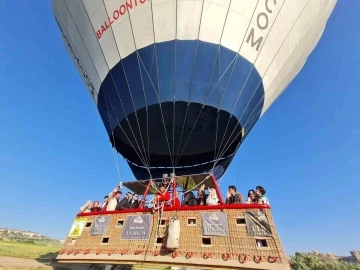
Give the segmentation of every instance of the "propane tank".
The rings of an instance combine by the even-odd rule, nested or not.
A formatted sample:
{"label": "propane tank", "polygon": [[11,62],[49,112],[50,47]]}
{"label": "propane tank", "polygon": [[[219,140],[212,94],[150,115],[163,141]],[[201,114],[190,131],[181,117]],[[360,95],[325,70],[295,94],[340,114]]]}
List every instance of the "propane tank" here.
{"label": "propane tank", "polygon": [[175,249],[179,247],[180,229],[180,221],[177,219],[171,219],[168,225],[168,235],[166,245],[167,248],[171,249]]}

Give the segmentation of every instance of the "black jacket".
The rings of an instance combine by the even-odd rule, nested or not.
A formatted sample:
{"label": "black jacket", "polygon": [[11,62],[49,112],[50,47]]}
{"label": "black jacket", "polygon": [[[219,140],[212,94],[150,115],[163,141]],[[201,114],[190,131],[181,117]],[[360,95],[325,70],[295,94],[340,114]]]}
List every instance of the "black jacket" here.
{"label": "black jacket", "polygon": [[197,206],[198,204],[198,202],[196,198],[195,197],[193,192],[189,192],[185,194],[184,199],[181,204],[181,206]]}
{"label": "black jacket", "polygon": [[130,208],[130,204],[127,198],[126,197],[124,198],[120,201],[118,202],[116,207],[115,210],[121,210],[128,209]]}
{"label": "black jacket", "polygon": [[131,201],[129,202],[130,208],[136,208],[140,205],[139,204],[138,200],[136,200],[132,203]]}

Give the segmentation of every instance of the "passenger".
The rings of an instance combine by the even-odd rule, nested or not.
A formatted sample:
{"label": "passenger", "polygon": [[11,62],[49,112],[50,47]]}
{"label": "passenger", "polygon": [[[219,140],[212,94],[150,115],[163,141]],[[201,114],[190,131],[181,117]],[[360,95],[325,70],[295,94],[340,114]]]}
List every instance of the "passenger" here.
{"label": "passenger", "polygon": [[120,190],[120,186],[117,186],[108,196],[108,201],[106,209],[106,211],[111,211],[115,210],[116,207],[122,195],[122,192]]}
{"label": "passenger", "polygon": [[249,204],[257,204],[258,202],[258,197],[256,193],[253,189],[252,189],[248,191],[248,198],[246,203]]}
{"label": "passenger", "polygon": [[156,195],[156,201],[159,202],[169,201],[170,199],[170,194],[166,189],[166,187],[163,183],[160,187],[160,193],[159,191]]}
{"label": "passenger", "polygon": [[184,197],[184,199],[181,203],[181,206],[196,206],[198,205],[198,201],[195,197],[194,193],[192,192],[187,192]]}
{"label": "passenger", "polygon": [[92,204],[93,204],[92,201],[88,200],[81,208],[80,206],[80,213],[87,213],[91,212]]}
{"label": "passenger", "polygon": [[205,192],[205,184],[202,184],[198,190],[198,204],[200,205],[204,205],[206,204],[206,200],[207,196]]}
{"label": "passenger", "polygon": [[259,204],[265,204],[270,205],[268,198],[265,196],[266,190],[261,186],[257,186],[256,189],[256,193],[259,197]]}
{"label": "passenger", "polygon": [[107,206],[108,201],[108,197],[107,194],[104,198],[104,201],[101,208],[102,208],[103,211],[105,211]]}
{"label": "passenger", "polygon": [[92,212],[98,212],[102,210],[102,208],[98,206],[100,205],[99,201],[95,201],[93,204],[92,208],[89,210]]}
{"label": "passenger", "polygon": [[232,185],[228,187],[227,197],[226,200],[226,204],[242,204],[243,202],[243,197],[240,193],[236,193],[236,187],[233,185]]}
{"label": "passenger", "polygon": [[130,208],[133,209],[138,207],[139,205],[138,197],[139,195],[135,193],[133,193],[132,197],[129,203],[130,204]]}
{"label": "passenger", "polygon": [[209,195],[206,200],[206,204],[209,205],[218,205],[219,200],[217,196],[216,190],[213,188],[208,188],[209,191]]}
{"label": "passenger", "polygon": [[180,201],[178,197],[179,195],[177,191],[175,194],[175,199],[174,197],[173,204],[172,203],[173,207],[180,207],[181,205]]}
{"label": "passenger", "polygon": [[127,192],[124,198],[119,202],[118,203],[115,209],[116,210],[122,210],[129,209],[130,207],[130,203],[129,201],[131,198],[132,197],[130,192]]}

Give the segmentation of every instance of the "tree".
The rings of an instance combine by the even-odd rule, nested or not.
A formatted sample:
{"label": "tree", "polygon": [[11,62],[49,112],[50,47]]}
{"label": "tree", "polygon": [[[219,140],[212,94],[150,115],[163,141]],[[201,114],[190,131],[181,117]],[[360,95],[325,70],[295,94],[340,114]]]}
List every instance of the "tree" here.
{"label": "tree", "polygon": [[331,260],[321,257],[316,256],[312,254],[302,253],[296,252],[295,256],[291,256],[290,262],[292,270],[360,270],[360,264],[353,264],[335,260]]}

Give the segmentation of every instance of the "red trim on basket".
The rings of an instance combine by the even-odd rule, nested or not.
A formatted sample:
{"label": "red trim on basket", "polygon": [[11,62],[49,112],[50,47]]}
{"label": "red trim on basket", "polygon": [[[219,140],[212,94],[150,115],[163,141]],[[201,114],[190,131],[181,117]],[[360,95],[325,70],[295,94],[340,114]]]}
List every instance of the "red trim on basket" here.
{"label": "red trim on basket", "polygon": [[211,257],[211,254],[209,253],[204,253],[203,256],[204,259],[207,259]]}
{"label": "red trim on basket", "polygon": [[268,259],[269,264],[270,263],[274,263],[278,261],[279,261],[279,257],[273,256],[269,256]]}
{"label": "red trim on basket", "polygon": [[254,255],[254,262],[257,263],[257,264],[262,262],[263,260],[262,256],[260,256]]}
{"label": "red trim on basket", "polygon": [[231,256],[227,253],[223,253],[222,255],[222,259],[225,261],[228,261],[230,257]]}
{"label": "red trim on basket", "polygon": [[193,253],[191,252],[187,252],[185,256],[186,259],[190,259],[193,255]]}
{"label": "red trim on basket", "polygon": [[[171,211],[184,211],[205,210],[228,209],[270,209],[270,205],[260,204],[225,204],[221,205],[204,206],[198,206],[168,207],[164,206],[164,211],[170,212]],[[105,211],[97,212],[81,213],[77,214],[78,217],[83,216],[94,216],[107,214],[130,213],[135,213],[139,212],[142,213],[146,213],[146,212],[150,213],[152,212],[152,208],[139,208],[135,209],[130,209],[115,211]]]}
{"label": "red trim on basket", "polygon": [[248,259],[248,255],[244,254],[240,254],[238,258],[238,259],[241,264],[245,263]]}

